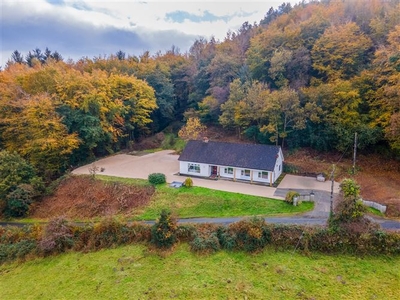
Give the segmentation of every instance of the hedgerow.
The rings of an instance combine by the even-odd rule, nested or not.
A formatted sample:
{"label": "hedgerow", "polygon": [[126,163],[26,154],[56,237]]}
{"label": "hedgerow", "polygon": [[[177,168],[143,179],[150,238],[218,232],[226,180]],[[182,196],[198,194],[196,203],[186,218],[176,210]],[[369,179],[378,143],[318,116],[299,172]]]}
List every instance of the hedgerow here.
{"label": "hedgerow", "polygon": [[44,226],[35,225],[22,227],[0,227],[0,263],[14,260],[60,253],[67,251],[96,251],[101,249],[136,243],[143,243],[163,249],[168,249],[178,242],[188,242],[192,251],[203,254],[211,253],[222,250],[256,252],[261,251],[266,247],[272,247],[279,251],[295,251],[307,254],[313,252],[333,254],[376,255],[400,255],[400,232],[384,231],[369,221],[354,223],[347,223],[339,228],[268,224],[261,218],[246,219],[226,226],[211,224],[193,224],[177,225],[175,220],[169,212],[163,212],[159,220],[152,226],[138,222],[124,223],[112,218],[105,219],[96,224],[74,225],[61,218],[53,220]]}

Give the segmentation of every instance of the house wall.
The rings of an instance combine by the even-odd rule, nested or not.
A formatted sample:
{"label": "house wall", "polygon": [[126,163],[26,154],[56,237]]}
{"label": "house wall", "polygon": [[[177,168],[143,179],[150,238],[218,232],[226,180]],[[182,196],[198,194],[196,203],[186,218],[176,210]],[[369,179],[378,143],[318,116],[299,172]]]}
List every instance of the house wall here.
{"label": "house wall", "polygon": [[[234,168],[227,166],[221,166],[220,169],[220,175],[221,177],[234,179],[234,178],[238,180],[245,180],[257,182],[268,183],[270,182],[270,178],[271,172],[259,170],[251,169],[238,168]],[[246,170],[250,170],[250,176],[245,176],[245,174],[242,175],[242,170],[244,174]],[[228,168],[232,168],[234,173],[230,174],[224,171],[229,171]],[[264,175],[264,179],[262,172],[267,173],[265,174]],[[261,177],[259,177],[259,173],[261,173]]]}
{"label": "house wall", "polygon": [[[188,175],[205,177],[209,177],[211,173],[210,172],[210,168],[208,164],[195,163],[184,161],[180,161],[180,174],[184,174]],[[197,166],[198,164],[199,168],[199,172],[195,172],[195,169],[193,168],[190,171],[189,169],[189,165],[191,165],[193,167],[193,165]]]}
{"label": "house wall", "polygon": [[280,149],[276,162],[273,174],[273,182],[275,182],[279,177],[282,173],[283,171],[283,163],[284,159],[282,151]]}
{"label": "house wall", "polygon": [[[219,171],[219,176],[225,178],[240,180],[244,180],[269,184],[272,179],[272,183],[274,183],[282,173],[283,169],[283,155],[280,150],[275,166],[274,171],[270,171],[229,167],[230,166],[217,166]],[[194,163],[186,161],[180,161],[180,174],[203,177],[209,177],[211,174],[211,165],[208,164]],[[250,170],[250,176],[245,176],[245,170]],[[190,164],[192,167],[189,171],[189,166]],[[260,172],[261,177],[258,176]],[[267,173],[267,175],[261,172]]]}

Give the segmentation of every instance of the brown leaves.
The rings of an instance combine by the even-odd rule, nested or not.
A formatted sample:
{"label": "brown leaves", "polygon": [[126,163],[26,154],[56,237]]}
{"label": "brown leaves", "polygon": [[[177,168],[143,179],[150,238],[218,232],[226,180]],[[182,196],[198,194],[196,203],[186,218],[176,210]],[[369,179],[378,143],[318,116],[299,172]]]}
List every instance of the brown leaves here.
{"label": "brown leaves", "polygon": [[107,183],[87,177],[72,177],[65,180],[59,187],[54,195],[45,198],[37,209],[32,212],[32,217],[37,218],[47,218],[59,215],[64,215],[69,218],[86,218],[99,217],[113,215],[117,213],[128,213],[133,209],[141,207],[145,205],[149,202],[154,191],[154,187],[145,187],[126,185],[118,183]]}

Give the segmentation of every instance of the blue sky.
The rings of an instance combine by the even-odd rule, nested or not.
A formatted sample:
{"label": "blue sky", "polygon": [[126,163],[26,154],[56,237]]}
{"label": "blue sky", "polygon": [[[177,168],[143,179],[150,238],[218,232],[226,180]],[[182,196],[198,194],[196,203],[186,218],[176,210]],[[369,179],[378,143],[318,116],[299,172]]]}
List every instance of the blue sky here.
{"label": "blue sky", "polygon": [[277,8],[283,1],[272,0],[258,1],[249,0],[235,1],[213,1],[205,0],[200,2],[192,1],[129,1],[97,0],[2,0],[0,9],[1,15],[1,22],[0,65],[4,65],[15,49],[24,54],[37,47],[43,50],[47,47],[53,51],[57,50],[65,59],[70,58],[76,60],[84,56],[91,58],[115,53],[120,50],[132,55],[139,55],[148,49],[153,54],[158,51],[164,52],[174,45],[185,53],[197,38],[202,37],[209,39],[212,35],[218,40],[223,40],[229,30],[236,31],[246,20],[250,23],[259,22],[271,6]]}

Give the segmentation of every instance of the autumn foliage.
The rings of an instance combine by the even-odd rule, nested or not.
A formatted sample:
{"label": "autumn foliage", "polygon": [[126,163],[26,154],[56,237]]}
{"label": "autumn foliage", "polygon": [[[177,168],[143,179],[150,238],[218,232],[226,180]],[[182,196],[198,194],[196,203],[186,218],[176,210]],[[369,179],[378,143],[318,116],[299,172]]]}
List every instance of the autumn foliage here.
{"label": "autumn foliage", "polygon": [[74,167],[131,146],[149,135],[163,131],[179,135],[184,140],[201,138],[206,126],[221,126],[227,132],[236,133],[238,138],[266,144],[276,144],[288,149],[311,148],[320,151],[346,152],[353,143],[354,133],[358,134],[358,153],[380,153],[392,158],[400,153],[400,6],[398,1],[372,0],[346,0],[342,1],[304,1],[292,6],[289,2],[270,9],[258,24],[244,23],[236,32],[228,32],[223,40],[198,38],[186,53],[181,53],[176,47],[151,55],[148,50],[137,56],[119,51],[106,57],[82,58],[76,61],[64,61],[58,52],[32,50],[25,57],[16,50],[9,61],[0,72],[0,147],[11,152],[15,151],[34,167],[38,175],[48,182]]}

